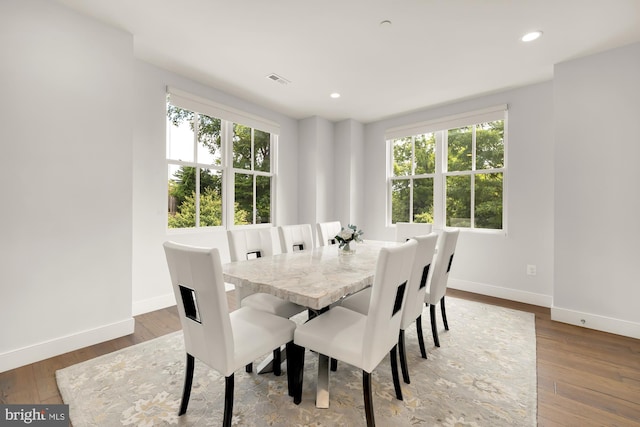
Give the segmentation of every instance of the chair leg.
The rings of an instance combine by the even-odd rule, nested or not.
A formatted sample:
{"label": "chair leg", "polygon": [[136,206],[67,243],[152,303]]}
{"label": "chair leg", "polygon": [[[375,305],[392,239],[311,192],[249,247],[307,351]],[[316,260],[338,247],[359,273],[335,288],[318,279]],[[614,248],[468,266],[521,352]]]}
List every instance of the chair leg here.
{"label": "chair leg", "polygon": [[223,427],[231,427],[233,407],[234,385],[234,375],[233,373],[225,378],[225,402],[224,406]]}
{"label": "chair leg", "polygon": [[191,392],[193,376],[194,368],[194,357],[187,353],[186,358],[186,362],[185,379],[181,404],[178,415],[180,416],[186,413],[190,397],[190,392]]}
{"label": "chair leg", "polygon": [[422,322],[421,315],[417,317],[416,321],[416,325],[418,340],[422,358],[427,359],[426,347],[425,346],[422,327]]}
{"label": "chair leg", "polygon": [[275,376],[280,376],[281,374],[281,349],[282,348],[278,347],[277,348],[273,350],[273,360],[272,364],[273,368],[273,372]]}
{"label": "chair leg", "polygon": [[245,371],[248,373],[252,373],[253,369],[253,365],[254,364],[250,363],[245,366]]}
{"label": "chair leg", "polygon": [[432,332],[434,343],[436,347],[440,347],[438,336],[435,312],[435,305],[431,304],[433,305],[430,305],[430,316]]}
{"label": "chair leg", "polygon": [[391,369],[392,371],[393,381],[397,399],[399,400],[403,400],[402,391],[398,373],[397,352],[397,345],[395,345],[390,352]]}
{"label": "chair leg", "polygon": [[401,329],[399,333],[398,345],[399,349],[400,363],[401,368],[404,382],[407,384],[410,384],[410,379],[408,369],[406,356],[405,339],[405,335],[404,330]]}
{"label": "chair leg", "polygon": [[367,423],[367,427],[375,427],[375,421],[374,417],[372,397],[371,378],[371,374],[363,370],[363,389],[366,419]]}
{"label": "chair leg", "polygon": [[441,311],[442,316],[445,329],[445,330],[449,330],[446,314],[445,303],[445,296],[443,296],[440,301]]}
{"label": "chair leg", "polygon": [[288,393],[292,398],[295,394],[295,382],[297,370],[296,361],[297,363],[296,356],[293,341],[286,343],[286,350],[287,356],[286,360],[287,368],[287,373]]}
{"label": "chair leg", "polygon": [[[290,393],[293,393],[294,404],[298,405],[301,401],[301,399],[303,384],[304,360],[305,348],[292,343],[290,347],[292,352],[289,355],[289,349],[286,351],[288,352],[287,357],[288,363],[292,363],[287,367],[291,366],[293,369],[291,380]],[[290,356],[293,360],[289,360]]]}

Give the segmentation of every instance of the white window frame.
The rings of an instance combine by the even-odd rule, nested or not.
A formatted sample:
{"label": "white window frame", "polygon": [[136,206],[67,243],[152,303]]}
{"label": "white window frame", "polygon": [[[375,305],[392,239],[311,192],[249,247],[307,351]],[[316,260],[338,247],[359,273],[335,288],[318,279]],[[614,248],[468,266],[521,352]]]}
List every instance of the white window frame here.
{"label": "white window frame", "polygon": [[[169,232],[180,232],[207,229],[250,227],[272,225],[276,207],[277,145],[280,128],[278,124],[265,119],[181,90],[173,87],[167,87],[167,93],[170,97],[170,103],[174,106],[221,120],[221,166],[197,163],[197,142],[194,143],[194,156],[195,162],[186,162],[170,159],[166,156],[167,169],[171,164],[218,170],[222,171],[222,213],[221,226],[215,226],[199,227],[199,214],[196,214],[195,227],[183,228],[168,228],[168,211],[165,223]],[[236,172],[241,173],[267,176],[271,177],[270,198],[270,223],[255,224],[256,210],[255,177],[254,182],[252,217],[252,224],[234,225],[235,211],[235,182],[234,178]],[[249,127],[253,130],[257,129],[270,134],[270,172],[266,172],[233,168],[233,123]],[[196,189],[199,189],[200,174],[196,172]],[[199,212],[199,198],[196,196],[196,212]],[[197,128],[193,137],[197,137]]]}
{"label": "white window frame", "polygon": [[[451,227],[446,226],[446,176],[471,175],[471,227],[458,227],[463,230],[486,233],[507,234],[507,200],[508,170],[507,166],[508,158],[508,108],[507,104],[503,104],[483,109],[423,122],[414,123],[385,130],[385,137],[387,149],[387,205],[385,222],[388,227],[396,227],[392,222],[392,181],[410,178],[410,186],[413,186],[413,179],[432,176],[434,180],[433,215],[434,220],[433,227],[437,229],[446,229]],[[447,171],[448,154],[447,137],[448,130],[502,119],[504,123],[504,151],[503,168],[476,170],[476,151],[475,126],[473,127],[472,146],[472,169],[468,171]],[[475,228],[475,202],[473,204],[475,188],[475,175],[488,173],[503,173],[502,202],[502,229]],[[413,175],[415,164],[415,145],[413,139],[416,135],[434,133],[436,141],[436,170],[434,174]],[[393,176],[393,141],[397,139],[412,137],[412,174],[408,176]],[[410,210],[409,221],[413,222],[413,188],[410,193]]]}

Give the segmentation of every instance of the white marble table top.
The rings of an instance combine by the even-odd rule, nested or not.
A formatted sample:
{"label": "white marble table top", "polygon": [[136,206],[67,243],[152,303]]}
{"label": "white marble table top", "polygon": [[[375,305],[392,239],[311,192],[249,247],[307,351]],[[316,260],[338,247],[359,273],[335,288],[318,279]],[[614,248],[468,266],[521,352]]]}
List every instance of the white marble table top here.
{"label": "white marble table top", "polygon": [[339,255],[338,245],[320,247],[312,250],[281,254],[244,261],[233,262],[223,265],[223,275],[225,281],[237,286],[246,286],[256,292],[269,293],[309,308],[319,310],[339,300],[346,295],[353,293],[372,285],[379,252],[382,247],[399,245],[395,242],[367,241],[350,246],[357,251],[351,255]]}

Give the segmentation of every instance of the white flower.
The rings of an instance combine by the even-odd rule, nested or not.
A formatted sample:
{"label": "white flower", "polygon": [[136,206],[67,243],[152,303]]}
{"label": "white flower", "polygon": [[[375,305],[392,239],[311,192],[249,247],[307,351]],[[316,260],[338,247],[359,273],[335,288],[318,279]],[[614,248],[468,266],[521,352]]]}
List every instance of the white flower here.
{"label": "white flower", "polygon": [[364,234],[362,230],[358,230],[356,225],[349,224],[347,228],[343,228],[334,238],[339,242],[339,247],[342,248],[346,245],[352,241],[362,242],[362,235]]}
{"label": "white flower", "polygon": [[354,232],[350,229],[343,229],[338,235],[343,239],[346,241],[350,241],[353,237]]}

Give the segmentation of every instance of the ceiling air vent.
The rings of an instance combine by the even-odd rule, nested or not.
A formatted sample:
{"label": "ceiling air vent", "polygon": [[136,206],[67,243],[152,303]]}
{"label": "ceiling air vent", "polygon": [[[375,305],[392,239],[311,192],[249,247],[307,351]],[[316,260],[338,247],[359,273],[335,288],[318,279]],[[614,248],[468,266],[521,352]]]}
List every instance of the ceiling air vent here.
{"label": "ceiling air vent", "polygon": [[290,83],[290,81],[274,73],[272,73],[266,76],[266,77],[271,80],[279,83],[285,85],[289,83]]}

